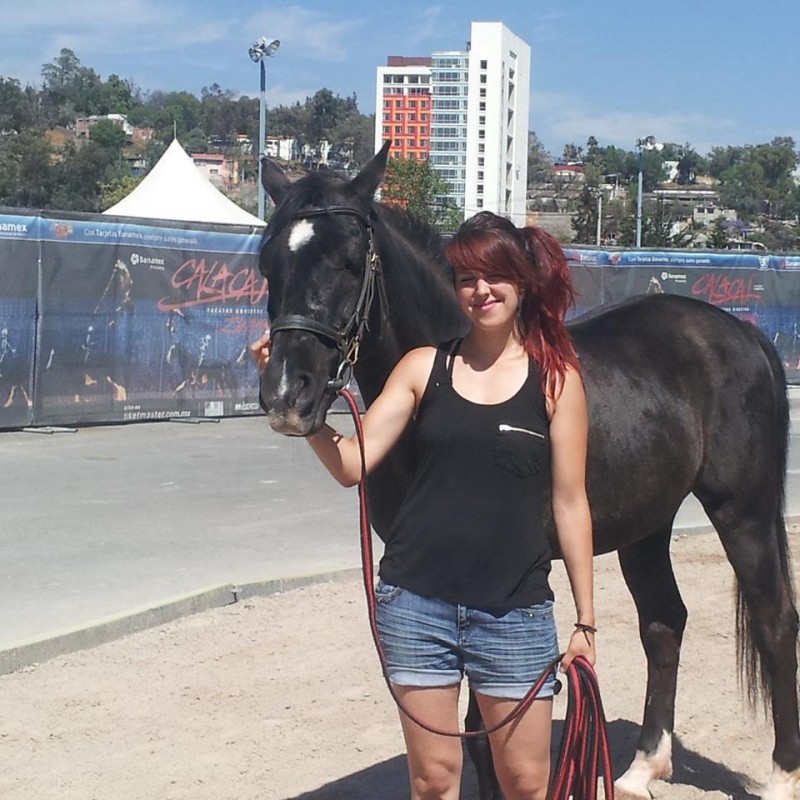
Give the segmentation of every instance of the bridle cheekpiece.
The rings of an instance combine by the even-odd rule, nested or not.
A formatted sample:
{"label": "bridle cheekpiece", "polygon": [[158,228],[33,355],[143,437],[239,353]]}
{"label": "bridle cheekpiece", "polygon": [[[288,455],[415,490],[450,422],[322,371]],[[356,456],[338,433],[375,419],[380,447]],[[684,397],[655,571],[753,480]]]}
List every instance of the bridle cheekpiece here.
{"label": "bridle cheekpiece", "polygon": [[386,311],[386,299],[380,258],[375,247],[373,226],[370,218],[358,210],[347,206],[332,206],[325,208],[302,211],[292,216],[292,221],[332,215],[351,216],[362,222],[367,234],[367,247],[365,268],[359,295],[353,312],[342,329],[337,329],[325,323],[300,314],[286,314],[275,319],[270,326],[270,335],[283,331],[292,330],[309,332],[332,343],[339,352],[340,358],[335,377],[328,381],[328,388],[337,391],[349,383],[353,369],[358,359],[361,342],[368,325],[370,309],[377,289],[382,313]]}

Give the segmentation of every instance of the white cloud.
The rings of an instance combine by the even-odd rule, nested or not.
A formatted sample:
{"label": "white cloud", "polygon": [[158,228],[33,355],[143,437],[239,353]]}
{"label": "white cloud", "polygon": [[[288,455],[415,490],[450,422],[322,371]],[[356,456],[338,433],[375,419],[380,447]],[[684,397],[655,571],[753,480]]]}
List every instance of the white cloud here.
{"label": "white cloud", "polygon": [[308,60],[341,62],[351,57],[353,48],[358,46],[357,39],[352,35],[366,23],[364,19],[346,19],[335,13],[310,9],[294,5],[282,7],[274,7],[267,11],[255,15],[245,28],[249,30],[263,31],[262,35],[278,37],[284,43],[291,46],[293,52]]}
{"label": "white cloud", "polygon": [[706,153],[716,144],[724,144],[737,129],[737,121],[701,112],[658,113],[620,109],[596,111],[573,95],[534,92],[531,102],[531,127],[552,150],[569,142],[581,145],[592,135],[602,146],[614,145],[626,150],[634,150],[637,138],[653,134],[660,141],[682,144],[688,142],[700,153]]}

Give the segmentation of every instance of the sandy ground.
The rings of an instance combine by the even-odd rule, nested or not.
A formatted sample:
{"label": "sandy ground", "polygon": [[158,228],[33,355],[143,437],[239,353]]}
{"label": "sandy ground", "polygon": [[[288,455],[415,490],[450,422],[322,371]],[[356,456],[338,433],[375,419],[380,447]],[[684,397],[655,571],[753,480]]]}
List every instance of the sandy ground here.
{"label": "sandy ground", "polygon": [[[362,586],[352,579],[255,599],[183,619],[90,650],[65,656],[0,677],[0,797],[4,800],[233,800],[302,798],[306,800],[402,800],[408,793],[402,742],[394,708],[382,682],[367,627]],[[679,679],[673,780],[652,785],[655,800],[735,797],[739,800],[755,795],[771,770],[772,726],[748,710],[737,686],[733,628],[733,577],[715,535],[678,537],[673,548],[676,571],[690,615]],[[597,559],[597,598],[599,634],[599,670],[617,775],[632,758],[643,701],[645,674],[633,609],[613,555]],[[562,631],[572,622],[571,603],[561,565],[553,571]],[[466,765],[463,799],[476,799],[471,767]],[[799,563],[800,534],[791,533],[795,564]],[[564,694],[557,701],[556,716],[564,715]]]}

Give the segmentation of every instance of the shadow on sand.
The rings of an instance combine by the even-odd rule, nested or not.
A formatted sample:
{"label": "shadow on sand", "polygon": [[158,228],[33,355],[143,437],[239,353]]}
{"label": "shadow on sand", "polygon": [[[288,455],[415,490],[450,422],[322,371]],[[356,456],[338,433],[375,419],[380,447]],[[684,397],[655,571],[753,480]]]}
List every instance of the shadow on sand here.
{"label": "shadow on sand", "polygon": [[[409,786],[405,757],[398,756],[314,790],[285,800],[397,800],[408,800]],[[758,795],[751,791],[751,779],[684,747],[677,735],[673,740],[673,757],[674,773],[670,783],[690,786],[700,790],[722,792],[734,800],[758,800]],[[640,725],[628,720],[618,719],[608,723],[614,777],[619,776],[628,766],[634,754]],[[461,796],[462,800],[479,800],[474,772],[465,755],[465,765]],[[553,729],[554,745],[553,758],[555,758],[563,730],[563,722],[555,721]]]}

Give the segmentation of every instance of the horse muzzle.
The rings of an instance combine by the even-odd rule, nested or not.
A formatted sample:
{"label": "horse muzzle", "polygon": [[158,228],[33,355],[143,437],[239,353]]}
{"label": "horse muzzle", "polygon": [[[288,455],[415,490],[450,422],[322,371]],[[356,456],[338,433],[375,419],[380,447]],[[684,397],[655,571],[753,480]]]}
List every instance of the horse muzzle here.
{"label": "horse muzzle", "polygon": [[271,427],[275,432],[289,436],[307,436],[319,430],[325,422],[327,412],[336,395],[336,390],[330,384],[327,378],[320,380],[311,372],[291,371],[285,369],[274,369],[272,359],[261,376],[261,401]]}

